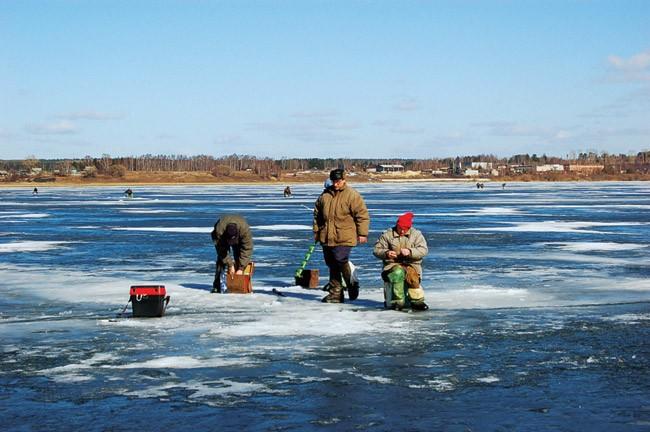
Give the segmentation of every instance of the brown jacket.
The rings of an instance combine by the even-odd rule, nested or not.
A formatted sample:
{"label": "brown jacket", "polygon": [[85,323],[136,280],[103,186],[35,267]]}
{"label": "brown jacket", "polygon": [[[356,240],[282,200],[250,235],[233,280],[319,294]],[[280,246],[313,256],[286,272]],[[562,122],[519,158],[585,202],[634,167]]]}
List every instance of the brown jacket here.
{"label": "brown jacket", "polygon": [[313,228],[316,240],[326,246],[356,246],[358,236],[368,237],[370,220],[367,208],[363,199],[357,191],[346,185],[342,190],[336,191],[331,187],[324,190],[317,200],[314,207]]}
{"label": "brown jacket", "polygon": [[[391,228],[385,231],[378,239],[374,247],[373,254],[378,258],[383,260],[383,270],[386,271],[399,264],[409,265],[415,268],[421,278],[422,272],[421,264],[423,259],[428,253],[428,247],[422,232],[412,227],[404,236],[400,236],[395,230],[395,228]],[[395,259],[388,259],[385,254],[391,250],[397,252],[399,256]],[[411,255],[404,257],[399,255],[399,251],[403,248],[411,249]]]}

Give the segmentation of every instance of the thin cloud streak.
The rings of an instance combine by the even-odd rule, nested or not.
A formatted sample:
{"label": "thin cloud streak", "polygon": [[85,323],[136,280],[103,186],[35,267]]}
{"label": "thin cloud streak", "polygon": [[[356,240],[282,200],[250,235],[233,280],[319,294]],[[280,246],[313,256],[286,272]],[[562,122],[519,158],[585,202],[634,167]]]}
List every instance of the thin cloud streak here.
{"label": "thin cloud streak", "polygon": [[521,124],[513,122],[488,122],[484,123],[474,123],[473,126],[487,129],[486,133],[491,136],[506,137],[526,137],[537,138],[545,140],[563,140],[572,137],[574,133],[564,128],[559,128],[543,127]]}
{"label": "thin cloud streak", "polygon": [[91,111],[81,111],[77,112],[73,112],[64,114],[57,115],[56,118],[73,121],[76,120],[92,120],[97,121],[116,120],[124,118],[123,114],[101,112]]}
{"label": "thin cloud streak", "polygon": [[617,73],[616,78],[622,81],[629,81],[633,82],[637,81],[646,82],[650,81],[650,50],[639,53],[627,58],[625,58],[615,55],[610,55],[607,59],[608,63]]}
{"label": "thin cloud streak", "polygon": [[407,111],[407,112],[420,110],[420,105],[416,99],[411,97],[407,97],[400,100],[393,104],[393,109],[396,111]]}
{"label": "thin cloud streak", "polygon": [[25,129],[29,133],[37,135],[67,135],[74,134],[78,133],[78,129],[76,125],[72,122],[65,120],[55,122],[35,124],[28,124]]}

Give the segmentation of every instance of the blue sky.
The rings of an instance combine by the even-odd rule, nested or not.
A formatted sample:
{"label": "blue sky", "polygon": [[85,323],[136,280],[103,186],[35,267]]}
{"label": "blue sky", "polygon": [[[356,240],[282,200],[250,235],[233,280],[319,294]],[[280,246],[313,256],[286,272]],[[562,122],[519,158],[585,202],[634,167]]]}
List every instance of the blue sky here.
{"label": "blue sky", "polygon": [[525,0],[443,1],[209,1],[95,1],[1,0],[0,5],[0,159],[21,158],[31,155],[41,158],[154,154],[223,155],[235,153],[269,157],[435,158],[486,153],[505,157],[522,152],[562,156],[579,151],[626,153],[650,150],[650,1]]}

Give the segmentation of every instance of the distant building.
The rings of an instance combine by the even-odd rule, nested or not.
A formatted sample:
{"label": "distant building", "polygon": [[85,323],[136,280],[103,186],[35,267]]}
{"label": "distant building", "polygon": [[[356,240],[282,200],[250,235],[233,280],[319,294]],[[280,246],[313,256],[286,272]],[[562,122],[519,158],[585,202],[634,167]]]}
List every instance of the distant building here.
{"label": "distant building", "polygon": [[471,168],[474,169],[487,170],[491,170],[493,165],[492,162],[472,162],[471,164]]}
{"label": "distant building", "polygon": [[478,170],[474,169],[465,169],[464,173],[463,174],[464,176],[471,177],[479,176],[480,175]]}
{"label": "distant building", "polygon": [[563,172],[564,170],[564,166],[560,164],[547,164],[543,165],[540,165],[536,166],[536,172]]}
{"label": "distant building", "polygon": [[395,164],[379,164],[378,166],[377,164],[376,172],[402,172],[404,171],[404,167],[403,165]]}
{"label": "distant building", "polygon": [[511,165],[509,168],[511,172],[515,173],[516,174],[521,174],[528,173],[534,171],[534,167],[531,165]]}
{"label": "distant building", "polygon": [[604,165],[570,165],[572,164],[566,166],[569,168],[566,170],[573,172],[592,173],[597,171],[601,171],[604,169]]}

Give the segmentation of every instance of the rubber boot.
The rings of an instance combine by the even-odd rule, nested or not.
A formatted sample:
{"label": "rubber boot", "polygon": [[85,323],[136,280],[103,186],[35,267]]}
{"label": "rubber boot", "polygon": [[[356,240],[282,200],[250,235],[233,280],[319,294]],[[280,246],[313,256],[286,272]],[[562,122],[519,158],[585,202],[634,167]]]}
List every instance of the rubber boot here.
{"label": "rubber boot", "polygon": [[392,302],[392,284],[389,282],[384,282],[384,308],[390,308],[390,306]]}
{"label": "rubber boot", "polygon": [[357,299],[359,294],[359,285],[358,281],[352,281],[352,267],[348,261],[343,267],[342,272],[342,277],[348,292],[349,300],[353,301]]}
{"label": "rubber boot", "polygon": [[220,293],[222,292],[221,287],[221,280],[220,273],[217,273],[213,282],[212,287],[211,293]]}
{"label": "rubber boot", "polygon": [[421,311],[428,310],[428,305],[424,301],[424,290],[420,287],[415,288],[409,288],[407,291],[407,297],[411,306],[411,309],[415,311]]}
{"label": "rubber boot", "polygon": [[425,311],[429,309],[428,305],[426,303],[422,302],[412,302],[411,305],[411,309],[414,311]]}
{"label": "rubber boot", "polygon": [[327,303],[343,303],[344,301],[342,286],[340,282],[334,280],[330,280],[329,285],[329,294],[322,299],[322,302]]}
{"label": "rubber boot", "polygon": [[405,276],[406,272],[404,270],[401,266],[397,266],[388,274],[388,278],[391,284],[391,292],[392,296],[391,303],[388,305],[393,309],[402,310],[406,304],[405,281]]}

